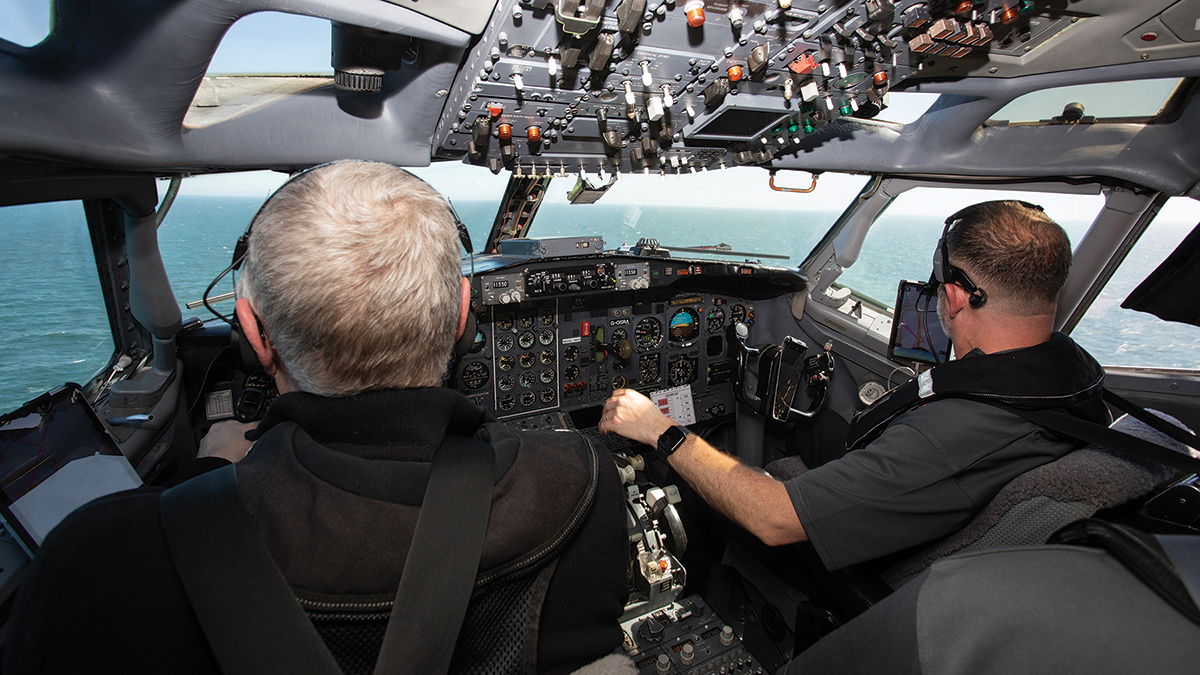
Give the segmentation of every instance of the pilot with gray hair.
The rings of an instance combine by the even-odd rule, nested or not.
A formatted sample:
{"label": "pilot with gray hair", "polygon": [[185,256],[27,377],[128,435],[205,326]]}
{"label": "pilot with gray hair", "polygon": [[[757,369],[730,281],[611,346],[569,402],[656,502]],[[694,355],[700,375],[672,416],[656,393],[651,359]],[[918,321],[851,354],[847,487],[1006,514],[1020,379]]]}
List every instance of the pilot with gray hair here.
{"label": "pilot with gray hair", "polygon": [[640,393],[619,389],[606,403],[600,428],[660,448],[673,468],[712,506],[770,546],[809,541],[829,571],[903,552],[963,529],[1013,477],[1059,458],[1083,444],[1062,438],[1015,414],[978,400],[984,396],[1019,407],[1059,410],[1092,422],[1108,424],[1111,420],[1102,400],[1103,371],[1096,361],[1068,337],[1053,330],[1057,298],[1065,284],[1071,265],[1071,246],[1065,232],[1037,206],[1014,200],[976,203],[948,218],[934,257],[934,273],[928,288],[936,288],[939,318],[954,347],[956,359],[937,366],[885,396],[856,416],[844,447],[830,449],[835,458],[795,470],[794,460],[784,460],[785,481],[752,469],[677,426]]}
{"label": "pilot with gray hair", "polygon": [[[47,538],[16,600],[5,651],[5,672],[88,672],[120,667],[125,672],[218,672],[226,665],[216,656],[179,573],[179,549],[165,523],[176,491],[227,471],[251,526],[338,667],[347,672],[371,672],[386,639],[389,614],[416,613],[424,607],[393,607],[413,559],[435,561],[427,576],[455,563],[438,557],[441,545],[466,534],[455,529],[435,533],[435,546],[418,551],[422,515],[432,497],[442,455],[446,467],[466,444],[485,448],[495,466],[482,477],[491,486],[490,513],[479,525],[480,559],[461,592],[466,608],[450,665],[451,672],[569,672],[612,653],[622,642],[618,618],[627,598],[627,537],[620,483],[612,462],[579,434],[512,431],[456,391],[440,386],[457,339],[473,339],[468,281],[461,275],[457,218],[442,195],[416,176],[388,164],[343,160],[295,175],[266,202],[252,223],[235,307],[239,332],[280,392],[255,430],[228,422],[205,438],[204,454],[234,461],[168,491],[152,487],[101,498],[71,515]],[[240,564],[216,575],[239,575]]]}

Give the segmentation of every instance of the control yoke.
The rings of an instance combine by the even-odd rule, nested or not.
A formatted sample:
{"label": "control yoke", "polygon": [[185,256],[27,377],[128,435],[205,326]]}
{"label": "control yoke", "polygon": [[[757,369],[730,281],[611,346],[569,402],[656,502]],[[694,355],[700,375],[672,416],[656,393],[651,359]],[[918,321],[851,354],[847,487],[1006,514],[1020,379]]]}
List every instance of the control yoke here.
{"label": "control yoke", "polygon": [[[730,326],[728,343],[735,352],[738,365],[733,388],[738,400],[758,414],[780,422],[788,422],[814,416],[825,404],[835,362],[831,350],[832,344],[827,344],[821,353],[806,358],[807,347],[806,343],[786,335],[782,345],[748,346],[749,329],[745,323],[736,322]],[[812,390],[812,401],[807,410],[799,410],[792,407],[802,381],[806,387]]]}

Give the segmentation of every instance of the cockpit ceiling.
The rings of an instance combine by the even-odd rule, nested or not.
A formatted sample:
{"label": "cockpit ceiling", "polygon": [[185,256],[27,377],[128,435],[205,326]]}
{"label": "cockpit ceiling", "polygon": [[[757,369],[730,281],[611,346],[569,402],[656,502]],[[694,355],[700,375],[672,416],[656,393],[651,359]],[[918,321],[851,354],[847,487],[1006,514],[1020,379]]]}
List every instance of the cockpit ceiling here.
{"label": "cockpit ceiling", "polygon": [[[1028,92],[1066,85],[1200,75],[1200,0],[761,0],[499,0],[490,18],[464,16],[458,28],[413,10],[414,2],[294,0],[160,0],[131,9],[119,0],[61,0],[56,34],[31,49],[0,41],[0,155],[98,168],[166,173],[264,168],[292,169],[347,156],[421,167],[433,160],[458,160],[513,173],[689,172],[731,165],[970,176],[1106,176],[1181,195],[1200,182],[1200,105],[1194,102],[1195,81],[1186,79],[1174,109],[1153,124],[1054,124],[1024,127],[984,126],[1003,105]],[[402,58],[353,64],[382,69],[378,93],[347,91],[324,79],[206,79],[206,67],[229,26],[243,15],[269,9],[330,19],[336,39],[406,40]],[[897,91],[935,93],[943,96],[923,117],[905,126],[872,119]]]}

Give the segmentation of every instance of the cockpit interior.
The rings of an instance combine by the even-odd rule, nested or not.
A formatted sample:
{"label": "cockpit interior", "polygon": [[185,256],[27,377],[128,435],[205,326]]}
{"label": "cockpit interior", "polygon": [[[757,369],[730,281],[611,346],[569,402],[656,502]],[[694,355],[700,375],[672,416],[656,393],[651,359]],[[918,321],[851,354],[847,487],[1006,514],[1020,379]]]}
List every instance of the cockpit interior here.
{"label": "cockpit interior", "polygon": [[[15,209],[74,203],[101,331],[113,346],[74,386],[40,379],[5,394],[0,441],[6,512],[55,463],[96,451],[125,457],[141,485],[166,485],[185,468],[213,423],[260,418],[277,394],[270,377],[246,369],[226,322],[206,312],[231,313],[231,285],[204,286],[221,273],[253,211],[238,216],[204,263],[165,263],[190,183],[270,173],[278,179],[324,162],[354,157],[410,167],[447,196],[466,228],[461,270],[469,280],[475,339],[447,368],[445,383],[512,428],[577,430],[611,453],[627,490],[631,593],[622,620],[626,651],[641,673],[772,673],[825,634],[886,597],[899,582],[887,573],[937,542],[882,562],[829,572],[805,544],[769,549],[709,508],[651,448],[598,430],[603,405],[615,389],[636,389],[693,432],[754,469],[842,440],[855,414],[949,356],[928,334],[937,317],[905,306],[902,281],[924,281],[945,217],[974,201],[1015,198],[1043,204],[1070,234],[1075,260],[1054,321],[1106,366],[1106,388],[1200,430],[1200,356],[1194,296],[1168,320],[1118,307],[1131,290],[1188,241],[1200,214],[1200,2],[1190,0],[369,0],[330,3],[321,0],[54,0],[48,32],[27,45],[0,37],[0,215],[5,247],[42,237]],[[265,14],[303,16],[329,35],[328,73],[213,72],[214,55],[240,23]],[[1171,474],[1152,489],[1097,511],[1106,518],[1164,532],[1195,532],[1200,523],[1200,489],[1193,476]],[[0,543],[0,613],[4,618],[33,551],[12,531]],[[84,453],[70,435],[49,434],[33,455],[15,449],[74,407],[90,441]],[[7,331],[19,331],[30,308],[0,304]],[[60,361],[74,361],[48,331],[31,337]],[[183,288],[184,268],[206,282]],[[201,240],[203,224],[178,237]]]}

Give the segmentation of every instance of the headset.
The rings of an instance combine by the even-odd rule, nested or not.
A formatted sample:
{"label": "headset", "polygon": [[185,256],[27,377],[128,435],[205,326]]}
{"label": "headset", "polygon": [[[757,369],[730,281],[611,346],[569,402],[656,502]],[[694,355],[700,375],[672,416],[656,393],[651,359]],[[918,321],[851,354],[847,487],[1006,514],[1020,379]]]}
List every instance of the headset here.
{"label": "headset", "polygon": [[[234,248],[231,264],[216,276],[206,289],[202,298],[204,305],[213,315],[229,324],[231,329],[230,344],[244,371],[250,373],[262,372],[263,368],[249,343],[244,337],[235,311],[227,316],[212,307],[209,300],[211,292],[225,276],[240,269],[248,253],[253,224],[266,207],[284,187],[301,176],[317,169],[345,161],[367,161],[363,160],[336,160],[315,165],[294,174],[261,205],[238,240]],[[478,329],[474,312],[469,311],[463,334],[454,344],[454,360],[459,359],[467,353],[473,345]],[[468,232],[449,199],[443,196],[455,225],[459,240],[471,261],[471,276],[474,277],[474,261],[473,246]],[[266,334],[262,322],[258,321],[259,334]],[[424,180],[410,173],[419,180]]]}
{"label": "headset", "polygon": [[[972,218],[980,208],[992,202],[983,202],[963,208],[946,219],[944,229],[933,256],[933,271],[928,286],[931,296],[935,293],[938,284],[957,284],[970,294],[968,301],[971,308],[978,309],[984,306],[987,300],[987,294],[985,290],[976,285],[962,269],[951,264],[947,243],[947,236],[951,228],[961,221]],[[1017,203],[1040,212],[1044,210],[1042,206],[1018,200]]]}

